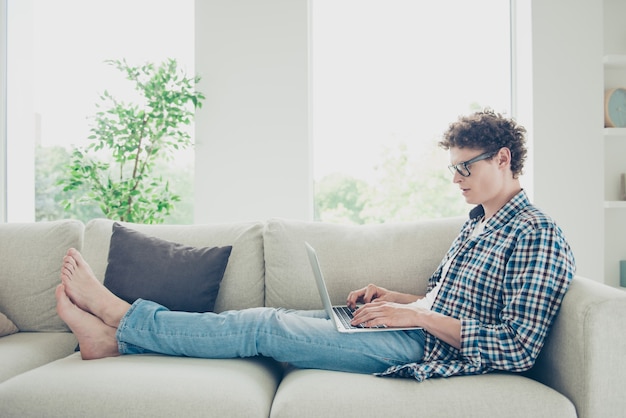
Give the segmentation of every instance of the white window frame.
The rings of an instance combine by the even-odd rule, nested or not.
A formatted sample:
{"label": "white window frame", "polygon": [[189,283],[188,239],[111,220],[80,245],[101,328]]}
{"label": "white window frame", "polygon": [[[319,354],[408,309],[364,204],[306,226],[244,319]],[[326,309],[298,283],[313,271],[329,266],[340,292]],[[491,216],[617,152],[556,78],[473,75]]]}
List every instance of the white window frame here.
{"label": "white window frame", "polygon": [[7,201],[6,197],[7,185],[7,156],[6,152],[7,136],[6,128],[7,76],[7,0],[0,0],[0,93],[0,223],[6,222],[7,218]]}

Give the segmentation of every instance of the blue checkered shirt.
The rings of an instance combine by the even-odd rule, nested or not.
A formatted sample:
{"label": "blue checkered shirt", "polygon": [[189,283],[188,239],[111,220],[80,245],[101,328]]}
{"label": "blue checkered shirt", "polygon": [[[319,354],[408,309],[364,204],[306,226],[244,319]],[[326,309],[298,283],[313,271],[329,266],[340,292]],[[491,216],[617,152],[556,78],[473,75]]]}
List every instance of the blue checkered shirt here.
{"label": "blue checkered shirt", "polygon": [[479,374],[497,370],[520,372],[532,367],[542,347],[547,334],[575,271],[574,256],[559,227],[546,215],[530,203],[523,190],[486,222],[484,231],[478,237],[472,237],[472,232],[484,213],[482,205],[475,208],[438,268],[429,280],[429,290],[433,288],[441,276],[442,268],[450,258],[454,258],[431,310],[461,320],[461,350],[457,349],[427,333],[422,362],[392,367],[380,374],[414,378],[420,381],[432,377]]}

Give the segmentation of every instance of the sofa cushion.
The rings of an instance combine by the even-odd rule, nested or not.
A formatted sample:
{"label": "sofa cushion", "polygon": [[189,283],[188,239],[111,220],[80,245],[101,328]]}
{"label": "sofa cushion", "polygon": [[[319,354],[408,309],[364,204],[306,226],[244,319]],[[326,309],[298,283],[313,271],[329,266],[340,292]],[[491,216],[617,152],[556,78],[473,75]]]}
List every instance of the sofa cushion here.
{"label": "sofa cushion", "polygon": [[[73,334],[69,332],[21,332],[0,338],[0,383],[22,373],[48,363],[67,356],[73,353],[77,344],[77,340]],[[0,408],[0,416],[5,416],[1,407]]]}
{"label": "sofa cushion", "polygon": [[105,274],[104,285],[116,295],[132,304],[136,299],[141,298],[154,301],[174,311],[203,312],[212,311],[232,248],[231,246],[215,247],[191,247],[147,235],[114,222],[110,244],[107,268]]}
{"label": "sofa cushion", "polygon": [[447,418],[471,418],[504,417],[511,418],[546,417],[573,418],[577,417],[575,406],[564,395],[545,385],[519,375],[500,373],[472,376],[462,376],[432,379],[422,382],[411,379],[384,378],[372,376],[320,370],[292,370],[283,378],[276,394],[272,408],[271,418],[297,417],[301,418],[365,416],[413,417],[417,416]]}
{"label": "sofa cushion", "polygon": [[60,270],[63,257],[71,246],[80,250],[82,246],[84,225],[79,221],[66,220],[50,222],[0,224],[0,306],[0,311],[7,315],[22,332],[37,331],[50,332],[70,330],[56,313],[55,287],[60,283]]}
{"label": "sofa cushion", "polygon": [[339,304],[344,303],[349,292],[372,283],[393,290],[414,294],[424,294],[428,279],[437,267],[459,231],[464,219],[460,217],[436,220],[378,225],[355,226],[273,219],[268,221],[264,234],[266,278],[266,305],[297,309],[318,309],[322,307],[304,245],[305,240],[316,249],[320,263],[333,303]]}
{"label": "sofa cushion", "polygon": [[16,377],[0,386],[0,415],[8,417],[82,417],[87,416],[110,417],[120,416],[131,417],[239,417],[244,418],[269,416],[273,398],[281,376],[277,363],[264,358],[216,360],[150,355],[134,355],[88,361],[81,360],[80,355],[75,354]]}
{"label": "sofa cushion", "polygon": [[0,337],[1,337],[13,334],[19,331],[18,329],[12,321],[3,314],[0,311]]}
{"label": "sofa cushion", "polygon": [[[219,291],[214,310],[219,312],[224,310],[263,306],[264,300],[264,271],[262,231],[263,231],[263,222],[249,222],[195,225],[145,225],[119,222],[123,225],[148,235],[194,247],[214,247],[233,246]],[[99,280],[103,283],[107,264],[113,221],[104,219],[89,221],[85,228],[85,239],[83,255]]]}

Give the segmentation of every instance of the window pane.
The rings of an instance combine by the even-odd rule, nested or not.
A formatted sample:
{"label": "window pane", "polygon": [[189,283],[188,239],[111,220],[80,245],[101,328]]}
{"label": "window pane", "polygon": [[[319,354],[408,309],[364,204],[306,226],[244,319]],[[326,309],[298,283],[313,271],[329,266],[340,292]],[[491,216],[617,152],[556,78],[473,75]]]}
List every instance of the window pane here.
{"label": "window pane", "polygon": [[501,0],[443,0],[436,2],[404,0],[312,0],[312,67],[314,174],[316,185],[316,218],[327,221],[362,223],[414,220],[424,218],[464,215],[469,208],[462,199],[447,170],[448,154],[435,145],[443,132],[460,115],[487,107],[506,114],[510,114],[510,44],[509,3]]}
{"label": "window pane", "polygon": [[[58,0],[53,2],[45,0],[8,0],[8,7],[8,140],[8,221],[46,220],[73,217],[85,220],[103,215],[97,205],[86,206],[71,213],[64,212],[61,201],[65,196],[57,182],[62,177],[63,165],[68,163],[74,146],[82,147],[88,144],[94,117],[101,102],[100,95],[107,91],[118,101],[140,103],[134,85],[123,72],[104,62],[108,60],[126,60],[130,66],[138,67],[150,62],[158,66],[169,58],[176,60],[179,68],[192,78],[194,67],[194,0],[104,0],[100,1]],[[177,152],[172,162],[160,164],[158,168],[174,193],[180,195],[181,199],[166,223],[193,222],[193,150]],[[193,136],[192,128],[185,128]]]}

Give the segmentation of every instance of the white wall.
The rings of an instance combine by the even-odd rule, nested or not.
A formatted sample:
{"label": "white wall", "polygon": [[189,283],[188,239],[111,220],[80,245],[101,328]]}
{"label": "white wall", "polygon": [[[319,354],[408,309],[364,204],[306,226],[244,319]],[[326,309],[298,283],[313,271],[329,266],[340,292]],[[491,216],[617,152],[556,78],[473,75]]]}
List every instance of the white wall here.
{"label": "white wall", "polygon": [[603,282],[604,276],[603,141],[602,137],[603,117],[603,15],[602,0],[533,0],[532,5],[532,122],[534,174],[534,202],[557,220],[572,245],[577,262],[578,274]]}
{"label": "white wall", "polygon": [[[265,218],[277,216],[299,219],[312,219],[308,111],[307,0],[238,0],[232,1],[196,0],[196,33],[197,71],[203,78],[201,89],[207,93],[207,105],[200,111],[196,120],[197,155],[196,192],[196,223]],[[519,4],[528,16],[518,24],[531,26],[532,39],[520,39],[517,45],[520,55],[517,59],[519,99],[516,106],[520,121],[529,128],[531,140],[531,176],[534,202],[554,217],[566,234],[575,252],[579,274],[603,280],[603,148],[601,135],[602,117],[602,0],[520,0]]]}
{"label": "white wall", "polygon": [[198,87],[207,97],[205,105],[196,116],[195,223],[242,220],[259,220],[275,217],[298,219],[312,219],[313,208],[308,115],[309,111],[308,54],[308,0],[196,0],[196,72],[203,78]]}

